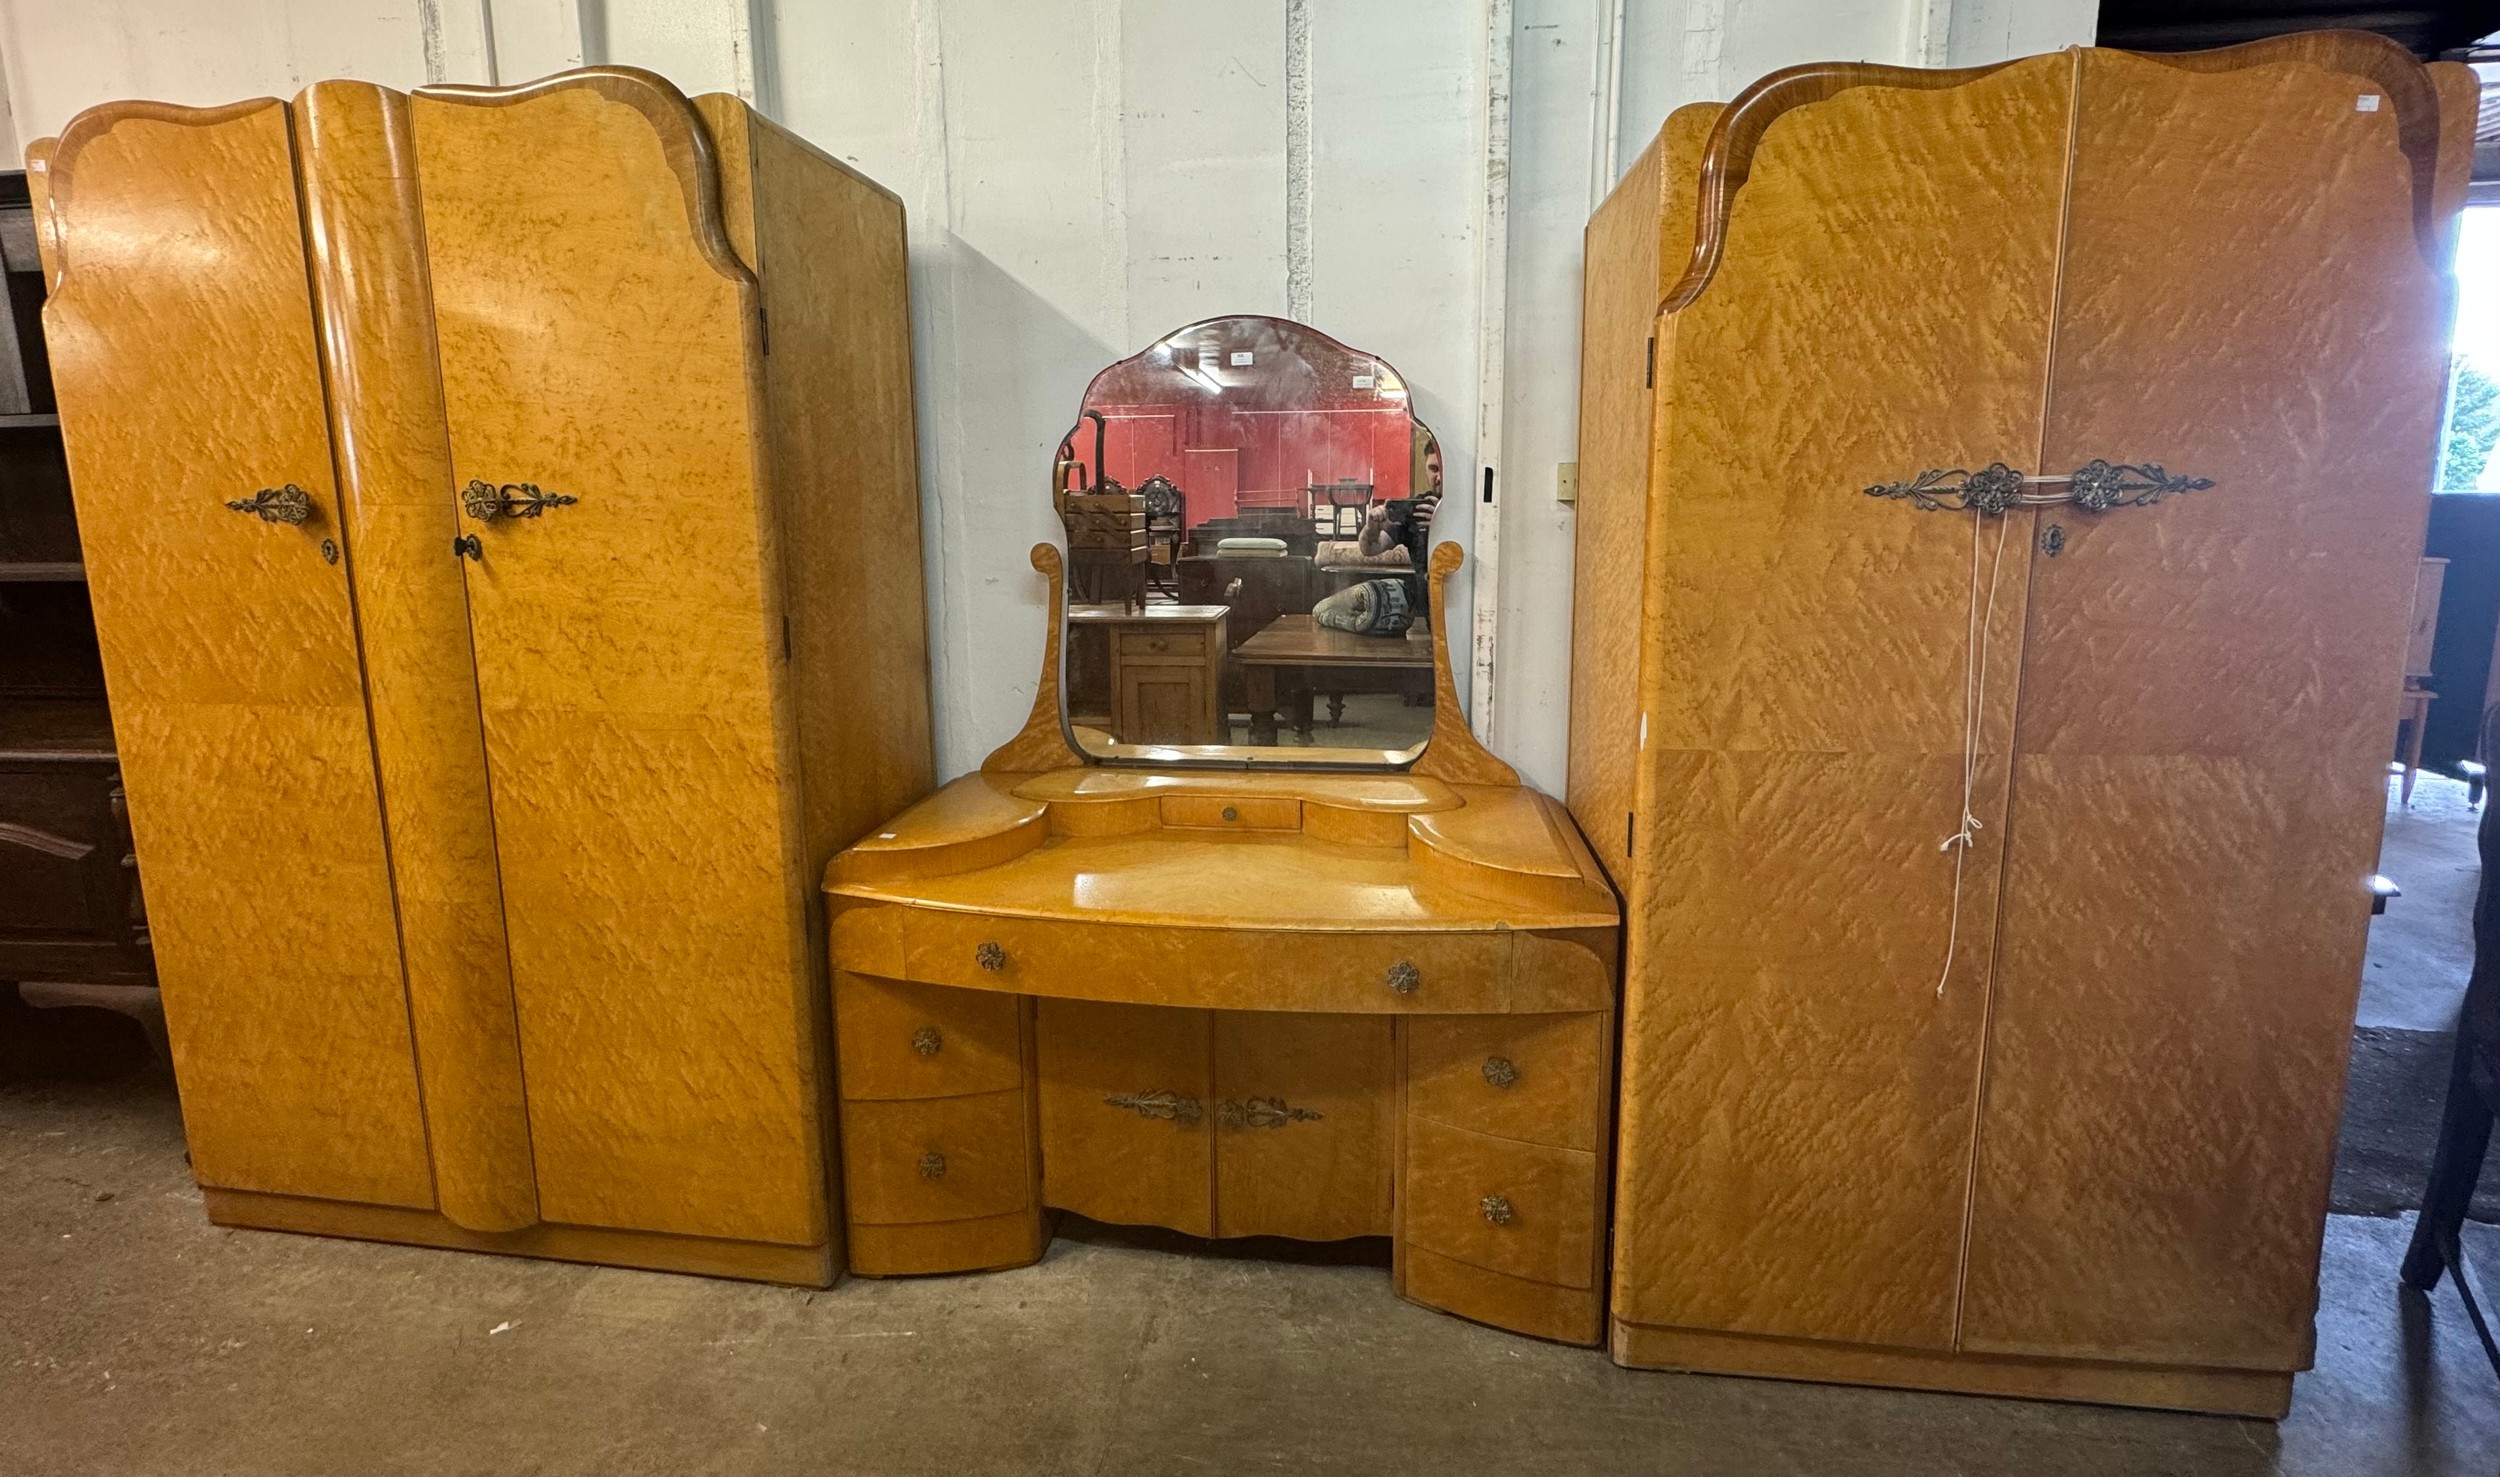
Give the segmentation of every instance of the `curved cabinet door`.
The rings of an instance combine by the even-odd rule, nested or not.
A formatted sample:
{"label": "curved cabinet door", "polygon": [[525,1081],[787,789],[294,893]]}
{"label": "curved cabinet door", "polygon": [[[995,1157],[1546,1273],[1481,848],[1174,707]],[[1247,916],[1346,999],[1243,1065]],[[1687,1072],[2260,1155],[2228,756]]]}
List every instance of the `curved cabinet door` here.
{"label": "curved cabinet door", "polygon": [[689,104],[655,77],[598,71],[517,90],[420,92],[411,105],[455,482],[478,485],[458,524],[477,554],[465,563],[540,1213],[548,1221],[797,1244],[823,1242],[827,1227],[803,905],[814,880],[799,866],[777,545],[756,454],[760,345],[753,282],[722,236],[708,143]]}
{"label": "curved cabinet door", "polygon": [[267,99],[209,111],[122,103],[84,113],[67,128],[50,163],[56,286],[45,318],[95,612],[194,1170],[213,1187],[420,1207],[433,1202],[331,456],[286,107]]}

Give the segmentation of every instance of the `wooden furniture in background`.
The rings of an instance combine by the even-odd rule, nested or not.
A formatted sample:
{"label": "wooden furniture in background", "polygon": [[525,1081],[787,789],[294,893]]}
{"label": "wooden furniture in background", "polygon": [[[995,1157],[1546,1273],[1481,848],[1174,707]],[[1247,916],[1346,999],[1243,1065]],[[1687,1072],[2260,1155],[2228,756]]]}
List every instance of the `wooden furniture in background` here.
{"label": "wooden furniture in background", "polygon": [[1098,639],[1107,657],[1107,726],[1115,741],[1128,744],[1216,744],[1227,740],[1219,699],[1227,642],[1228,607],[1221,605],[1070,605],[1067,613],[1074,640]]}
{"label": "wooden furniture in background", "polygon": [[1509,1328],[1584,1344],[1600,1337],[1617,913],[1601,874],[1562,810],[1476,746],[1445,680],[1433,740],[1408,773],[1231,772],[1087,763],[1063,739],[1058,682],[1060,559],[1047,544],[1033,554],[1054,585],[1041,686],[1025,730],[986,762],[837,856],[828,869],[850,1266],[864,1275],[965,1271],[1024,1264],[1043,1254],[1054,1209],[1208,1236],[1395,1237],[1395,1284],[1407,1298]]}
{"label": "wooden furniture in background", "polygon": [[1328,691],[1340,709],[1342,696],[1351,693],[1389,693],[1407,696],[1431,696],[1434,672],[1431,648],[1426,639],[1360,635],[1319,625],[1308,613],[1279,616],[1233,650],[1234,661],[1243,669],[1252,745],[1277,743],[1279,713],[1291,712],[1296,735],[1307,745],[1313,735],[1313,693]]}
{"label": "wooden furniture in background", "polygon": [[2427,680],[2433,675],[2432,658],[2448,559],[2427,557],[2420,559],[2413,595],[2399,718],[2402,772],[2399,802],[2409,806],[2421,762],[2430,706],[2437,696]]}
{"label": "wooden furniture in background", "polygon": [[901,205],[726,96],[690,102],[653,74],[600,67],[514,88],[396,92],[356,82],[206,110],[127,102],[90,110],[33,152],[55,292],[47,309],[80,526],[155,937],[193,1167],[217,1222],[822,1284],[841,1264],[828,1206],[827,1040],[815,876],[835,849],[929,785],[930,757]]}
{"label": "wooden furniture in background", "polygon": [[1628,929],[1612,1343],[1627,1364],[2279,1415],[2311,1353],[2319,1249],[2384,801],[2387,699],[2397,691],[2444,394],[2446,270],[2476,114],[2472,74],[2355,33],[2314,33],[2208,54],[2154,58],[2090,49],[1949,73],[1837,64],[1777,72],[1728,105],[1680,109],[1589,226],[1569,802],[1625,895]]}
{"label": "wooden furniture in background", "polygon": [[5,269],[5,300],[0,302],[0,993],[28,981],[113,987],[84,999],[122,1009],[154,1028],[153,964],[128,825],[40,316],[46,286],[26,175],[0,172],[0,269]]}

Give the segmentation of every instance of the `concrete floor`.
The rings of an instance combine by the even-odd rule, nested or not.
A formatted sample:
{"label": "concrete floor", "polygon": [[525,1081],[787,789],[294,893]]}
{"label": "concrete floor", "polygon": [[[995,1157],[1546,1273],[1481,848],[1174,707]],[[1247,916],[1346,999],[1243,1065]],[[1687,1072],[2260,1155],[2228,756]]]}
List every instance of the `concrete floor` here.
{"label": "concrete floor", "polygon": [[[2404,1294],[2393,1280],[2409,1221],[2336,1216],[2329,1224],[2316,1370],[2301,1379],[2284,1423],[1624,1371],[1600,1355],[1499,1333],[1400,1303],[1377,1266],[1239,1259],[1165,1249],[1100,1228],[1060,1241],[1039,1267],[980,1277],[851,1282],[825,1293],[213,1228],[186,1173],[171,1088],[155,1075],[100,1085],[0,1086],[0,1469],[11,1471],[512,1471],[1281,1472],[1953,1472],[2488,1473],[2500,1459],[2500,1390],[2452,1296]],[[2486,1265],[2500,1265],[2500,1230],[2472,1227]]]}

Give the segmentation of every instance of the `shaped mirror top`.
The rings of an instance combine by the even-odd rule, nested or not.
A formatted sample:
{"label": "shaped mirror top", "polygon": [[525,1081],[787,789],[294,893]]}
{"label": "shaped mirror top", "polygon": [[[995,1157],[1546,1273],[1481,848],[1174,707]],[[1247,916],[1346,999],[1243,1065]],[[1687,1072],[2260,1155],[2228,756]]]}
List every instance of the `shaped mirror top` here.
{"label": "shaped mirror top", "polygon": [[1076,427],[1060,445],[1052,484],[1068,547],[1063,692],[1067,734],[1094,758],[1387,767],[1414,760],[1433,731],[1434,687],[1427,562],[1442,481],[1440,447],[1412,412],[1406,380],[1384,360],[1287,319],[1242,315],[1188,325],[1099,373],[1086,392]]}

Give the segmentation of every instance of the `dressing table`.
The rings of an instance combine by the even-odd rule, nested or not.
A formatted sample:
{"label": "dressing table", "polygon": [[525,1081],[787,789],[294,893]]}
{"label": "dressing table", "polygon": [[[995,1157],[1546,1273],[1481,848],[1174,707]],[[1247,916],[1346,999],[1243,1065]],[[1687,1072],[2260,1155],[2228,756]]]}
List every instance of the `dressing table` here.
{"label": "dressing table", "polygon": [[[837,855],[826,870],[849,1267],[867,1276],[1017,1267],[1045,1254],[1055,1211],[1206,1236],[1393,1237],[1395,1287],[1410,1300],[1523,1333],[1592,1345],[1603,1311],[1619,915],[1611,890],[1564,810],[1475,743],[1451,688],[1447,647],[1435,632],[1430,735],[1410,752],[1125,745],[1071,728],[1061,708],[1063,567],[1047,543],[1030,551],[1052,594],[1042,680],[1024,730],[982,764]],[[1444,543],[1431,561],[1435,606],[1462,553]]]}

